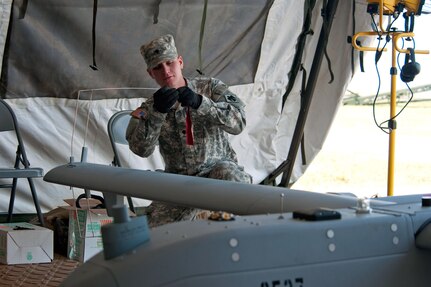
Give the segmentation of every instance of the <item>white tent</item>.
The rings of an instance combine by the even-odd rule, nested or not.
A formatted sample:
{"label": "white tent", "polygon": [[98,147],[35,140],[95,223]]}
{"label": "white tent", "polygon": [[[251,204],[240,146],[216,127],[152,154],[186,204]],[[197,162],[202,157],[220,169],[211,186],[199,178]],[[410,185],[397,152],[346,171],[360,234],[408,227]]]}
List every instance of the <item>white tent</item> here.
{"label": "white tent", "polygon": [[[98,1],[97,10],[89,0],[43,0],[21,1],[3,0],[1,6],[1,43],[3,55],[1,96],[14,108],[20,123],[29,159],[32,165],[43,167],[45,171],[68,162],[71,156],[79,160],[82,146],[88,147],[88,161],[110,165],[113,156],[106,128],[110,116],[119,110],[136,108],[156,87],[146,72],[144,62],[139,52],[140,45],[159,35],[169,33],[175,36],[178,49],[185,60],[185,75],[195,76],[197,68],[208,76],[219,78],[230,86],[246,104],[247,128],[243,133],[232,138],[232,143],[238,155],[239,161],[252,176],[255,184],[259,183],[286,161],[300,110],[303,77],[308,81],[315,56],[318,52],[318,43],[324,23],[322,13],[329,6],[337,3],[326,47],[327,58],[323,58],[317,74],[313,96],[304,130],[303,153],[298,152],[290,179],[292,183],[300,177],[321,148],[355,68],[358,56],[347,39],[356,32],[369,30],[369,16],[366,12],[366,1],[254,0],[220,0],[202,1],[152,0]],[[63,199],[75,196],[69,188],[37,180],[36,185],[42,209],[46,211],[63,204]],[[34,207],[24,180],[19,187],[14,212],[34,212]],[[131,166],[142,168],[161,168],[163,163],[156,155],[149,161],[136,161],[130,150],[123,153]],[[10,162],[15,148],[9,139],[1,138],[0,143],[0,162]],[[1,191],[0,196],[0,210],[7,210],[9,193]],[[293,78],[292,69],[296,55],[300,55],[297,61],[303,68]],[[304,29],[308,22],[306,7],[310,7],[309,29]],[[300,46],[301,35],[305,45]],[[98,66],[94,71],[90,66]],[[291,90],[285,93],[290,84]]]}

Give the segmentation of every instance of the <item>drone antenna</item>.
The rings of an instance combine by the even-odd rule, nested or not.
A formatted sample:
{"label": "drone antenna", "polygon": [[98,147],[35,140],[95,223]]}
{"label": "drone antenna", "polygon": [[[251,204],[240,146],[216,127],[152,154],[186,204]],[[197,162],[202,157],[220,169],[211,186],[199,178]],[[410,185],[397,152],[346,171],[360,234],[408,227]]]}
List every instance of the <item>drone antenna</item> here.
{"label": "drone antenna", "polygon": [[285,193],[281,193],[280,196],[280,200],[281,208],[280,212],[281,211],[279,216],[278,219],[284,219],[283,212],[284,212],[283,208],[284,194]]}

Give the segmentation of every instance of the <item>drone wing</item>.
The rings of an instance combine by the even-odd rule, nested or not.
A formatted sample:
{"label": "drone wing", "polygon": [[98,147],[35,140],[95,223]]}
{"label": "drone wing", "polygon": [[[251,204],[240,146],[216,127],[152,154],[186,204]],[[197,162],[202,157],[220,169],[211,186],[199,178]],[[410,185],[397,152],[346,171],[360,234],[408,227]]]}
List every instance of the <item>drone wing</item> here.
{"label": "drone wing", "polygon": [[243,215],[290,212],[296,210],[322,207],[327,208],[344,208],[357,206],[358,198],[348,196],[325,194],[284,188],[280,187],[249,184],[173,174],[135,169],[116,167],[97,164],[76,162],[56,167],[48,172],[44,177],[45,181],[74,187],[118,194],[175,204],[185,206],[218,211],[219,210]]}

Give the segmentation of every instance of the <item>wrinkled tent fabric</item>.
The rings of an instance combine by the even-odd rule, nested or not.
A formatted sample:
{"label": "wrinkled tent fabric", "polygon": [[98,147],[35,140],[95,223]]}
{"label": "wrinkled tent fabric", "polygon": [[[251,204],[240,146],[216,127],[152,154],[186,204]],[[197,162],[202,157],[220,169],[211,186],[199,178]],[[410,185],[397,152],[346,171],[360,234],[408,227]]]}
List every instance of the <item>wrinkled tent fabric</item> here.
{"label": "wrinkled tent fabric", "polygon": [[[78,91],[82,89],[105,87],[156,87],[154,82],[146,73],[139,50],[140,45],[159,35],[168,33],[175,34],[178,49],[186,62],[185,75],[197,75],[199,35],[203,9],[202,0],[186,1],[141,1],[137,0],[117,1],[100,1],[97,9],[96,28],[96,61],[99,69],[97,73],[88,67],[92,62],[92,43],[93,1],[83,0],[77,1],[35,0],[29,1],[23,18],[19,18],[18,5],[14,5],[10,32],[10,40],[7,44],[6,60],[3,71],[2,80],[10,92],[7,98],[24,97],[55,97],[76,99]],[[260,45],[255,45],[262,41],[265,24],[271,1],[252,0],[232,3],[228,0],[212,1],[208,8],[202,54],[204,73],[210,76],[217,77],[229,84],[237,84],[252,83],[259,59]],[[127,90],[114,93],[114,97],[128,98],[141,96]],[[155,21],[155,9],[159,10]],[[112,98],[111,93],[104,96]]]}
{"label": "wrinkled tent fabric", "polygon": [[[185,60],[184,74],[194,76],[199,65],[199,43],[202,39],[202,71],[205,75],[219,78],[230,86],[246,104],[247,128],[242,134],[231,138],[240,162],[258,183],[286,159],[299,110],[301,79],[298,75],[282,111],[281,104],[289,80],[288,76],[304,20],[304,1],[292,0],[261,1],[255,0],[230,1],[226,0],[208,1],[203,38],[200,38],[204,1],[131,1],[100,1],[97,9],[95,55],[98,71],[90,69],[92,62],[92,39],[93,1],[32,0],[24,7],[18,5],[27,1],[2,1],[1,8],[0,44],[4,47],[2,71],[2,95],[15,110],[21,126],[31,164],[43,167],[47,171],[56,166],[68,162],[70,157],[80,161],[81,147],[88,147],[88,162],[111,164],[113,156],[106,128],[109,118],[118,110],[133,109],[154,92],[156,86],[147,74],[139,49],[141,44],[161,34],[170,33],[175,36],[178,48]],[[346,39],[352,32],[351,12],[354,1],[339,1],[327,49],[335,76],[334,82],[330,84],[327,62],[323,61],[305,130],[305,152],[309,164],[321,148],[345,90],[352,76],[351,64],[351,48]],[[38,180],[37,186],[42,207],[45,212],[63,204],[63,199],[75,197],[84,192]],[[322,23],[320,12],[323,1],[316,1],[310,25],[315,34],[307,36],[303,52],[302,63],[306,70],[310,69]],[[134,168],[151,169],[163,168],[163,162],[157,153],[148,160],[139,159],[124,146],[122,150],[123,162]],[[18,190],[15,212],[33,212],[33,207],[29,193],[23,184]],[[356,31],[365,30],[367,21],[365,3],[357,1]],[[308,167],[297,158],[291,180],[296,181]],[[4,161],[3,156],[12,146],[8,138],[0,141],[0,162]],[[5,211],[8,194],[0,193],[0,208]],[[141,200],[137,204],[148,204]]]}

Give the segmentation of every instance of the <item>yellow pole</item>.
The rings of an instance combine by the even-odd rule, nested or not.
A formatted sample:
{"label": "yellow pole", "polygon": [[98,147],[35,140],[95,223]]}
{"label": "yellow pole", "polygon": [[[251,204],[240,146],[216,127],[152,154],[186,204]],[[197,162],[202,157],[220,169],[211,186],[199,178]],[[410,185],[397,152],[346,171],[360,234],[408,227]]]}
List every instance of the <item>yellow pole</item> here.
{"label": "yellow pole", "polygon": [[[391,119],[396,116],[396,106],[397,102],[396,91],[396,82],[397,74],[396,55],[397,51],[401,53],[410,53],[410,51],[406,49],[402,49],[396,45],[398,40],[403,37],[414,37],[414,33],[410,32],[395,32],[392,31],[388,32],[384,32],[383,35],[390,35],[392,38],[392,61],[390,73],[391,75],[391,90],[390,111],[389,132],[389,142],[388,165],[387,196],[392,196],[394,193],[394,177],[395,155],[395,143],[396,125],[396,121]],[[352,44],[355,49],[361,51],[376,51],[377,47],[361,47],[357,45],[357,38],[361,36],[369,36],[380,35],[381,33],[374,31],[368,32],[360,32],[355,34],[352,38]],[[429,50],[415,50],[415,54],[429,54]],[[386,49],[380,49],[380,52],[386,51]],[[382,31],[384,31],[382,27]]]}
{"label": "yellow pole", "polygon": [[388,166],[387,194],[387,195],[392,197],[394,188],[394,177],[395,155],[395,147],[396,125],[396,121],[392,120],[396,114],[396,106],[397,102],[396,95],[396,79],[397,75],[396,56],[396,43],[392,40],[392,54],[391,77],[391,89],[390,112],[390,121],[388,122],[389,126],[389,143]]}
{"label": "yellow pole", "polygon": [[[396,115],[396,106],[397,102],[396,91],[396,84],[397,72],[396,57],[397,51],[401,53],[409,53],[409,51],[405,49],[402,49],[397,46],[398,39],[402,37],[414,37],[414,33],[394,32],[396,33],[391,33],[392,37],[392,54],[391,77],[391,92],[390,115],[390,119],[393,119]],[[395,120],[390,120],[389,125],[389,144],[388,167],[387,194],[389,196],[394,196],[395,160],[395,139],[397,124]],[[427,54],[430,52],[426,50],[415,50],[415,53],[420,54]]]}

